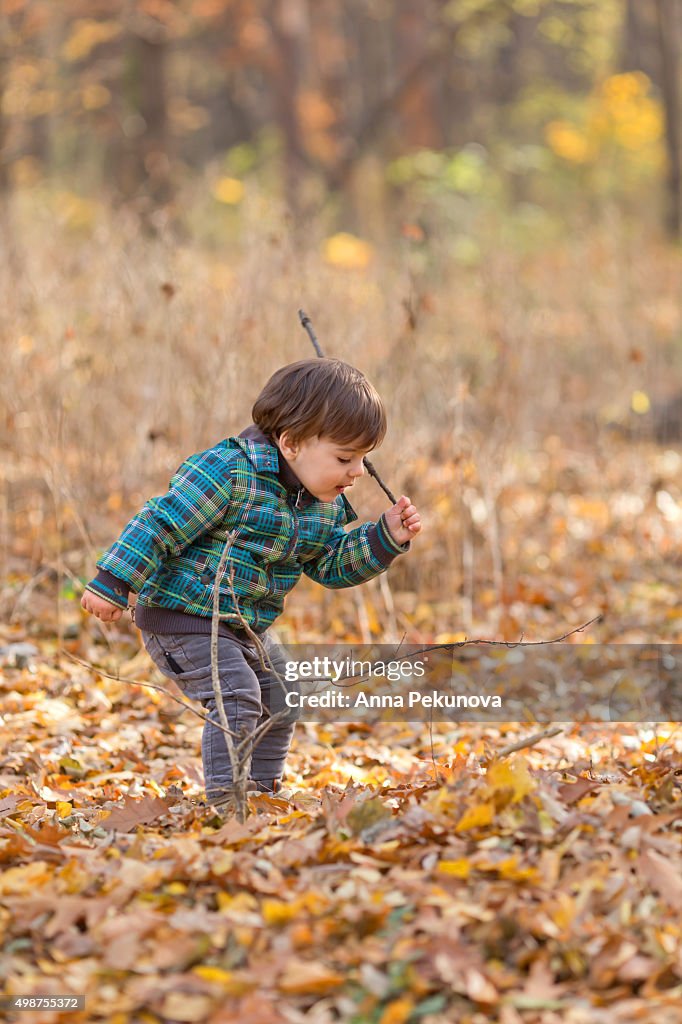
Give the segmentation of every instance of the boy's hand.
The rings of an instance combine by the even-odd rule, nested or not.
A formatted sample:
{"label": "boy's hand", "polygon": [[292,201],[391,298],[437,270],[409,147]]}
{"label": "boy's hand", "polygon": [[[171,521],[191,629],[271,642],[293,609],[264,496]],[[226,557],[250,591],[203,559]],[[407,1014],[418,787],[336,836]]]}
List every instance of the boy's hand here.
{"label": "boy's hand", "polygon": [[85,590],[81,600],[81,605],[84,610],[94,615],[104,622],[114,622],[119,620],[123,614],[123,610],[119,607],[90,591]]}
{"label": "boy's hand", "polygon": [[393,539],[396,543],[401,545],[413,539],[416,534],[421,531],[421,518],[416,508],[407,496],[403,495],[394,506],[385,513],[386,524]]}

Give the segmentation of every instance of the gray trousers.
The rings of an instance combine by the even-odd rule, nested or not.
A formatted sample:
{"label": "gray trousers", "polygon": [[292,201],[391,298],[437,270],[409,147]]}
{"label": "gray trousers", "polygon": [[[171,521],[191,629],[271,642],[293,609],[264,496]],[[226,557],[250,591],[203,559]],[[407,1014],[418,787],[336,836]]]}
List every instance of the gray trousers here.
{"label": "gray trousers", "polygon": [[[268,729],[252,750],[251,777],[263,790],[272,790],[275,782],[281,777],[294,730],[297,711],[286,706],[284,685],[292,690],[292,684],[282,684],[271,671],[263,667],[255,644],[243,633],[228,637],[220,635],[218,639],[218,668],[222,696],[229,727],[239,738],[253,734],[254,730],[276,713],[287,712]],[[154,634],[141,631],[146,649],[161,672],[174,681],[188,698],[200,702],[210,717],[205,723],[202,738],[202,756],[207,800],[214,800],[230,790],[234,778],[223,731],[212,724],[220,722],[212,682],[210,636],[190,634]],[[261,639],[270,662],[283,681],[285,657],[280,647],[265,633]]]}

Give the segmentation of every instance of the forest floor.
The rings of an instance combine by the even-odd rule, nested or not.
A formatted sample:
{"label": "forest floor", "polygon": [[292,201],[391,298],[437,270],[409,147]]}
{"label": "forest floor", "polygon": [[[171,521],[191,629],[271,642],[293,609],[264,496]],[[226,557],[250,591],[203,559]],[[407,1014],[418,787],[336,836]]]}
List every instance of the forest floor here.
{"label": "forest floor", "polygon": [[[63,586],[57,603],[53,576],[40,579],[25,568],[21,543],[11,561],[9,616],[0,630],[3,668],[0,781],[0,968],[6,996],[85,994],[86,1010],[8,1012],[8,1020],[128,1023],[188,1021],[313,1024],[630,1024],[679,1024],[682,1000],[682,729],[675,722],[563,722],[552,736],[545,724],[485,722],[299,724],[287,772],[288,797],[255,796],[244,824],[201,807],[200,720],[144,681],[159,682],[130,625],[104,631],[79,612],[77,588]],[[552,640],[599,614],[604,619],[568,640],[575,644],[680,644],[679,559],[682,512],[677,451],[616,445],[598,474],[590,461],[551,443],[540,474],[510,478],[498,495],[502,561],[506,567],[502,601],[492,579],[476,589],[471,636]],[[380,640],[391,608],[391,631],[418,643],[459,643],[466,635],[454,627],[463,598],[429,590],[429,573],[455,508],[456,465],[422,473],[419,497],[429,527],[415,543],[415,592],[365,588],[361,602],[311,589],[288,606],[283,629],[286,639]],[[641,686],[631,718],[645,718],[649,693]],[[679,658],[665,679],[679,691]],[[481,546],[489,541],[481,511]]]}

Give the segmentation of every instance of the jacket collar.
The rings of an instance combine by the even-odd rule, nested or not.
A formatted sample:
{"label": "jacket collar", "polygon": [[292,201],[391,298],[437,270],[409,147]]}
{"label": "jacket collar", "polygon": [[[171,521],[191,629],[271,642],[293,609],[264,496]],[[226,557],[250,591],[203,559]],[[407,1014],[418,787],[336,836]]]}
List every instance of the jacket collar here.
{"label": "jacket collar", "polygon": [[[302,509],[318,500],[303,485],[270,436],[264,434],[255,424],[251,424],[238,435],[234,439],[257,470],[275,473],[281,483],[289,493],[297,493],[296,506]],[[346,522],[350,523],[358,518],[354,510],[345,495],[341,495],[346,515]]]}

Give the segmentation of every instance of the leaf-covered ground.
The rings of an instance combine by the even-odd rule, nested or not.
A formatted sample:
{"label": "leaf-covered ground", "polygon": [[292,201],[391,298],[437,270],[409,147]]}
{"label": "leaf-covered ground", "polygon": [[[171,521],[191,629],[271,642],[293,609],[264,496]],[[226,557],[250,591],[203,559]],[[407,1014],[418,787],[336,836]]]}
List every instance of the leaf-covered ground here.
{"label": "leaf-covered ground", "polygon": [[531,748],[499,756],[531,728],[436,725],[430,737],[428,727],[395,723],[372,727],[301,725],[288,776],[291,798],[253,797],[247,823],[221,819],[195,801],[202,794],[197,753],[202,722],[157,692],[95,675],[71,661],[36,656],[4,673],[0,796],[0,885],[1,969],[5,994],[85,993],[87,1010],[69,1014],[21,1012],[21,1021],[91,1021],[332,1022],[516,1024],[679,1023],[682,1004],[682,782],[679,733],[671,727],[569,725]]}
{"label": "leaf-covered ground", "polygon": [[[300,725],[288,769],[291,798],[255,797],[245,825],[201,808],[200,720],[158,691],[108,677],[69,658],[68,651],[129,680],[150,680],[151,666],[130,629],[103,635],[78,614],[77,594],[62,596],[58,623],[49,581],[16,575],[14,624],[4,626],[0,774],[0,969],[6,995],[85,994],[86,1010],[69,1014],[22,1011],[21,1021],[172,1022],[176,1021],[389,1024],[625,1024],[636,1021],[678,1024],[682,1014],[682,734],[676,725],[571,725],[519,752],[504,752],[539,726],[384,724],[378,726]],[[499,546],[510,565],[503,604],[494,601],[494,587],[476,589],[481,634],[549,639],[601,612],[605,620],[574,640],[679,641],[678,549],[680,529],[678,455],[651,449],[648,475],[633,479],[631,456],[625,448],[598,483],[592,469],[558,448],[545,463],[550,482],[536,486],[519,472],[498,495],[497,512],[505,527]],[[454,602],[429,590],[430,566],[453,513],[452,493],[468,470],[444,466],[423,473],[423,500],[431,515],[414,592],[395,593],[392,628],[419,640],[456,641]],[[358,638],[386,627],[385,592],[365,588],[360,603],[336,595],[325,605],[294,599],[286,621],[291,635]],[[67,650],[56,659],[57,628]],[[476,513],[485,537],[484,507]]]}

